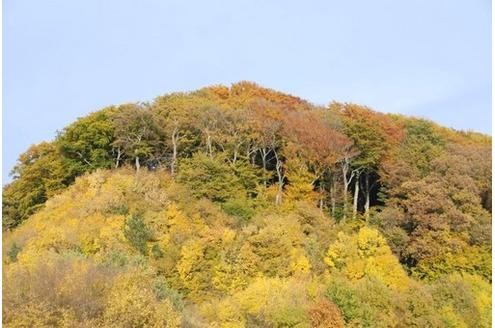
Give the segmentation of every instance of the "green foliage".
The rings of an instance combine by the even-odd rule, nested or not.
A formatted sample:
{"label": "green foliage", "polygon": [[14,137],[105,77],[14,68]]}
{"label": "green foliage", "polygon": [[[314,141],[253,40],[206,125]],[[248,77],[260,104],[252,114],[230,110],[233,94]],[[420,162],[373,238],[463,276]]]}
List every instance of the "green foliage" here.
{"label": "green foliage", "polygon": [[[145,255],[148,253],[147,243],[151,237],[151,233],[150,231],[144,222],[141,215],[137,214],[133,214],[125,221],[124,230],[124,235],[133,248],[134,248],[142,254]],[[153,254],[158,253],[157,249],[153,250]]]}
{"label": "green foliage", "polygon": [[366,311],[362,306],[357,295],[353,290],[352,286],[346,281],[337,282],[330,284],[326,292],[326,296],[334,302],[340,309],[346,322],[352,322],[356,320],[365,321],[369,322],[369,315]]}
{"label": "green foliage", "polygon": [[249,178],[253,176],[252,170],[248,169],[247,165],[242,166],[240,165],[233,166],[228,163],[222,155],[216,155],[211,157],[202,153],[195,153],[192,158],[183,160],[180,165],[180,173],[177,180],[191,189],[192,193],[197,197],[204,197],[219,202],[226,202],[227,200],[239,197],[247,197],[247,193],[253,191],[256,182]]}
{"label": "green foliage", "polygon": [[432,292],[433,298],[442,315],[442,319],[447,327],[475,327],[491,327],[491,284],[484,280],[478,276],[454,274],[442,277],[432,285]]}
{"label": "green foliage", "polygon": [[12,171],[15,180],[10,184],[4,187],[3,192],[3,224],[4,228],[13,228],[18,225],[38,210],[47,199],[65,188],[70,180],[70,175],[67,171],[66,164],[60,157],[58,151],[54,145],[45,142],[30,147],[27,151],[20,156],[17,164]]}
{"label": "green foliage", "polygon": [[255,213],[254,208],[253,210],[252,205],[246,200],[234,199],[226,202],[222,204],[222,209],[228,214],[237,218],[241,224],[245,224],[252,218]]}
{"label": "green foliage", "polygon": [[58,136],[55,142],[56,146],[60,149],[62,155],[68,164],[67,167],[70,176],[74,177],[88,171],[92,171],[98,168],[108,168],[112,167],[113,161],[112,153],[113,149],[112,145],[114,138],[114,128],[110,117],[116,108],[109,107],[79,119],[64,129]]}
{"label": "green foliage", "polygon": [[167,299],[171,301],[175,308],[182,310],[184,307],[184,303],[183,296],[177,291],[170,287],[166,280],[162,277],[158,277],[154,282],[153,286],[153,290],[158,300],[163,300]]}
{"label": "green foliage", "polygon": [[112,144],[118,154],[115,164],[116,168],[122,162],[128,161],[138,169],[142,163],[160,156],[161,149],[159,140],[161,131],[149,107],[132,104],[126,104],[116,108],[111,117],[114,130],[114,138]]}
{"label": "green foliage", "polygon": [[406,136],[402,147],[403,157],[408,163],[411,166],[418,171],[418,175],[423,176],[432,170],[431,164],[435,158],[439,156],[445,146],[445,142],[438,132],[436,132],[433,123],[423,120],[412,119],[407,121],[406,126]]}
{"label": "green foliage", "polygon": [[164,255],[164,254],[159,245],[155,244],[152,248],[151,251],[152,256],[156,259],[162,258]]}
{"label": "green foliage", "polygon": [[17,257],[18,253],[23,249],[21,247],[17,245],[18,244],[14,242],[10,247],[7,254],[10,261],[13,262],[17,261]]}

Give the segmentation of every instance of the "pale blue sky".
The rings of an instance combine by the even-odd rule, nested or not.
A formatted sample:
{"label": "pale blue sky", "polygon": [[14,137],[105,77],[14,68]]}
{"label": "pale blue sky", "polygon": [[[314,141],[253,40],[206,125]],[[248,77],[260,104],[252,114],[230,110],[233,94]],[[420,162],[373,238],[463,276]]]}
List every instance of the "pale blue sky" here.
{"label": "pale blue sky", "polygon": [[310,1],[264,0],[241,1],[75,0],[3,0],[3,181],[19,155],[31,144],[52,139],[57,131],[78,117],[107,105],[133,101],[145,101],[167,92],[192,90],[212,84],[228,84],[241,80],[249,80],[305,98],[317,104],[325,104],[332,100],[359,102],[380,111],[397,112],[426,117],[458,129],[468,129],[491,133],[491,4],[489,0],[417,0],[413,1],[381,0]]}

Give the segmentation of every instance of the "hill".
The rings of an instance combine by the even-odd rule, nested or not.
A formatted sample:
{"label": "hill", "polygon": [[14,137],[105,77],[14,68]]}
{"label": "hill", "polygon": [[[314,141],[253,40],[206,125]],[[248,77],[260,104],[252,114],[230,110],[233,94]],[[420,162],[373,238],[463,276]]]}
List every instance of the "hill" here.
{"label": "hill", "polygon": [[13,171],[14,179],[3,191],[4,324],[8,326],[155,327],[491,327],[491,137],[476,133],[450,130],[423,119],[379,113],[361,105],[332,103],[322,108],[304,100],[242,81],[229,87],[211,86],[194,92],[166,94],[147,104],[128,104],[108,107],[79,119],[61,131],[54,141],[34,145],[22,155]]}

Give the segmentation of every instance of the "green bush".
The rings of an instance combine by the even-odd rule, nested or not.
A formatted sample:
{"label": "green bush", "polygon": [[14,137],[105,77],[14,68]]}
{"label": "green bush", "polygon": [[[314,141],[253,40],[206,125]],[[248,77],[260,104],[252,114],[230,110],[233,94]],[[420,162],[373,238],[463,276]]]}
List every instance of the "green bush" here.
{"label": "green bush", "polygon": [[126,220],[124,228],[124,235],[131,245],[134,248],[142,254],[146,256],[148,252],[147,247],[147,243],[151,237],[151,232],[142,219],[141,215],[137,214],[133,214],[131,217]]}

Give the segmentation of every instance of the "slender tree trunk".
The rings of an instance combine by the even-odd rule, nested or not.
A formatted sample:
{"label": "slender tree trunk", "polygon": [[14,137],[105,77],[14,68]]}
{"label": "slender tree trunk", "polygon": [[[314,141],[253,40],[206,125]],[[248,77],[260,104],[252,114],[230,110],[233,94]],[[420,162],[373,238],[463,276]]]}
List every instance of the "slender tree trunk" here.
{"label": "slender tree trunk", "polygon": [[349,187],[355,174],[356,174],[356,171],[352,171],[352,172],[349,176],[349,172],[350,164],[348,159],[345,159],[342,163],[343,186],[343,217],[344,221],[347,218],[348,200],[347,198],[348,196]]}
{"label": "slender tree trunk", "polygon": [[258,151],[256,147],[251,147],[251,145],[248,145],[247,148],[246,154],[246,158],[250,161],[253,167],[257,166],[256,165],[256,163],[255,163],[257,151]]}
{"label": "slender tree trunk", "polygon": [[359,182],[360,174],[356,174],[355,186],[354,193],[353,212],[353,218],[355,218],[357,214],[358,201],[359,191]]}
{"label": "slender tree trunk", "polygon": [[248,152],[247,157],[248,158],[251,160],[251,165],[252,163],[253,167],[256,167],[256,155],[258,152],[258,148],[256,147],[252,148],[248,148]]}
{"label": "slender tree trunk", "polygon": [[238,146],[236,146],[238,145],[234,146],[233,157],[232,164],[235,164],[238,156]]}
{"label": "slender tree trunk", "polygon": [[117,155],[115,164],[115,168],[118,168],[120,164],[120,161],[122,153],[120,147],[118,147],[117,150]]}
{"label": "slender tree trunk", "polygon": [[[266,174],[267,161],[267,157],[268,153],[265,148],[261,148],[262,159],[263,173],[264,174]],[[264,186],[266,189],[267,185],[266,176],[263,180]]]}
{"label": "slender tree trunk", "polygon": [[92,167],[93,166],[80,152],[76,152],[80,157],[87,165]]}
{"label": "slender tree trunk", "polygon": [[348,186],[349,186],[347,178],[347,171],[348,169],[346,165],[344,164],[342,167],[343,178],[344,182],[343,187],[343,219],[345,220],[347,216],[347,202]]}
{"label": "slender tree trunk", "polygon": [[276,151],[274,151],[276,160],[276,169],[278,181],[278,191],[276,197],[276,205],[280,205],[282,201],[283,194],[283,190],[284,178],[282,170],[282,163],[280,160]]}
{"label": "slender tree trunk", "polygon": [[140,168],[140,161],[139,156],[136,156],[135,159],[135,163],[136,171],[139,172]]}
{"label": "slender tree trunk", "polygon": [[266,162],[268,151],[267,153],[266,149],[262,148],[261,150],[262,156],[262,165],[264,170],[266,170],[267,163]]}
{"label": "slender tree trunk", "polygon": [[212,147],[212,142],[211,137],[208,133],[207,136],[207,154],[210,156],[208,157],[212,157],[212,152],[213,154]]}
{"label": "slender tree trunk", "polygon": [[364,187],[365,195],[365,203],[364,207],[365,211],[365,216],[367,220],[369,217],[370,199],[370,189],[369,178],[369,174],[367,171],[365,174],[365,183]]}

